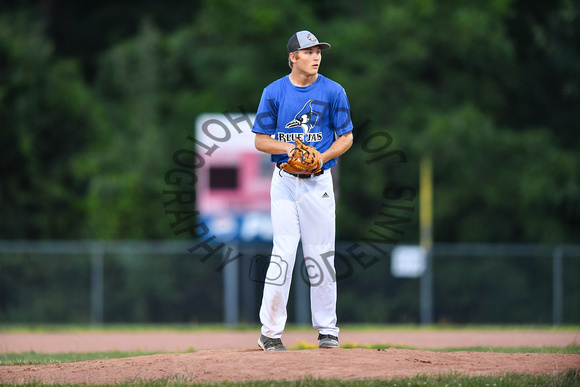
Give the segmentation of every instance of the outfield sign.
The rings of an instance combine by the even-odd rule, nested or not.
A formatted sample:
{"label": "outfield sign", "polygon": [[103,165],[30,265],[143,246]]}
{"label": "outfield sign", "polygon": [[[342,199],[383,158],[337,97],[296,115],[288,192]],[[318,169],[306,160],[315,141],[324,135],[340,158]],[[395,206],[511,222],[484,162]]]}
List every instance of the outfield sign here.
{"label": "outfield sign", "polygon": [[405,278],[417,278],[423,275],[426,269],[426,253],[425,249],[419,246],[403,245],[394,248],[391,255],[391,273],[394,277]]}
{"label": "outfield sign", "polygon": [[254,146],[255,135],[251,130],[255,114],[206,113],[199,116],[196,122],[195,133],[196,152],[203,157],[203,165],[197,169],[197,206],[201,219],[209,228],[214,235],[224,242],[271,242],[273,237],[270,213],[270,182],[274,167],[269,155],[258,151]]}

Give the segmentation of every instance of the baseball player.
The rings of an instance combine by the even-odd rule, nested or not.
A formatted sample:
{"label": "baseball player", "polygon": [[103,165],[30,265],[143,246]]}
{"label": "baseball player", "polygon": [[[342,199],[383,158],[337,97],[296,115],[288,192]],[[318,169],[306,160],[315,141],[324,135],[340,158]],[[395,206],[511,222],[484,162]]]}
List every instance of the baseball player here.
{"label": "baseball player", "polygon": [[[298,31],[289,40],[287,46],[290,74],[268,85],[263,91],[253,128],[256,149],[271,155],[271,159],[276,165],[271,184],[271,215],[273,227],[273,247],[267,272],[260,312],[261,334],[257,344],[264,350],[286,350],[281,340],[287,317],[287,304],[297,249],[300,239],[310,282],[312,325],[318,332],[319,348],[339,347],[336,310],[337,290],[334,263],[335,237],[335,203],[332,177],[330,170],[337,162],[337,158],[350,148],[353,140],[350,107],[345,91],[342,86],[319,73],[322,51],[330,48],[330,44],[321,42],[309,31]],[[304,154],[314,159],[314,167],[307,169],[301,165],[297,169],[287,168],[293,159],[305,162]]]}

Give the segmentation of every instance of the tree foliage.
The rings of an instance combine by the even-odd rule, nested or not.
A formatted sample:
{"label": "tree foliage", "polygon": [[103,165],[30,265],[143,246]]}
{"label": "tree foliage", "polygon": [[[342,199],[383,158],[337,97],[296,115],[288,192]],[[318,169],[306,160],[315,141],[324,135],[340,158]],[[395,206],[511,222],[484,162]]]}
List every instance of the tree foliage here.
{"label": "tree foliage", "polygon": [[[168,167],[171,154],[191,131],[196,116],[203,112],[254,110],[263,86],[287,73],[285,41],[296,29],[308,28],[332,43],[333,49],[325,52],[322,72],[345,86],[351,102],[353,119],[360,135],[356,146],[342,158],[339,233],[345,239],[359,239],[374,221],[387,187],[417,186],[418,160],[429,154],[435,164],[435,211],[436,241],[572,242],[578,233],[580,215],[577,144],[580,62],[578,58],[578,4],[565,0],[551,4],[504,1],[466,3],[430,0],[374,2],[354,5],[346,1],[309,3],[256,1],[248,4],[221,0],[164,11],[134,5],[135,14],[113,29],[100,28],[118,20],[129,9],[106,3],[71,7],[69,16],[58,13],[66,1],[38,5],[34,1],[4,5],[9,12],[2,18],[2,123],[3,149],[2,211],[10,221],[3,226],[4,238],[171,238],[160,204],[163,171]],[[405,161],[387,157],[371,164],[363,142],[386,133],[392,138],[391,148],[404,153]],[[87,23],[70,23],[71,14]],[[415,239],[418,233],[411,229],[406,238]],[[23,14],[21,7],[38,11]],[[98,25],[99,33],[87,34]],[[63,30],[75,37],[64,38]]]}
{"label": "tree foliage", "polygon": [[0,127],[1,145],[0,158],[2,166],[0,189],[0,233],[4,239],[72,238],[80,237],[78,225],[83,223],[85,203],[84,196],[87,179],[75,176],[71,160],[90,149],[90,145],[96,136],[95,128],[98,122],[96,103],[83,80],[79,63],[73,60],[59,59],[54,56],[53,45],[45,36],[42,23],[31,21],[27,14],[16,13],[0,16]]}

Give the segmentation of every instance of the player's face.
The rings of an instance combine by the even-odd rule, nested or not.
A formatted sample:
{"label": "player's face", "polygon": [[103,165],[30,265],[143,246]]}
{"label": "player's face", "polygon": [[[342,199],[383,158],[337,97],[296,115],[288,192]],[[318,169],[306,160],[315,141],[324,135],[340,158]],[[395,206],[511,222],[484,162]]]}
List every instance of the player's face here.
{"label": "player's face", "polygon": [[307,75],[315,75],[318,71],[321,61],[321,49],[317,46],[301,50],[299,49],[297,57],[295,54],[296,62],[294,62],[294,66],[298,71]]}

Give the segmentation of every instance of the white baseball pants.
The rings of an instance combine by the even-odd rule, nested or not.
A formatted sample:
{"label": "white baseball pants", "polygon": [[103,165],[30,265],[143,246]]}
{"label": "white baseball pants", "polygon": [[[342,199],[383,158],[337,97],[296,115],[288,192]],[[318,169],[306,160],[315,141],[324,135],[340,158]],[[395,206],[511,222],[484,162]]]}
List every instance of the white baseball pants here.
{"label": "white baseball pants", "polygon": [[303,253],[310,282],[311,311],[313,327],[321,334],[330,334],[338,337],[336,309],[337,294],[336,275],[334,266],[335,236],[335,202],[332,176],[329,169],[322,175],[306,179],[298,178],[276,168],[273,175],[271,186],[271,213],[273,229],[273,248],[266,277],[260,314],[261,330],[262,334],[271,338],[281,338],[287,319],[287,304],[299,240],[302,240]]}

